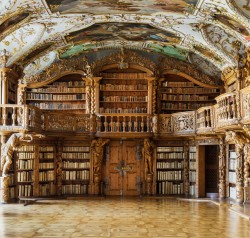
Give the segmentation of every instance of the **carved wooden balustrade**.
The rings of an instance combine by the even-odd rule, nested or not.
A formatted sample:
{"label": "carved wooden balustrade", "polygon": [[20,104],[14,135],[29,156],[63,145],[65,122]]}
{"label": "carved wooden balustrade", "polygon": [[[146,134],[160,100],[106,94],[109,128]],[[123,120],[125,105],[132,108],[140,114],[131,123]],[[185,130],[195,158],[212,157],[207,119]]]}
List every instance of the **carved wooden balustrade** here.
{"label": "carved wooden balustrade", "polygon": [[206,106],[208,107],[203,107],[198,109],[196,112],[197,117],[196,120],[196,131],[198,134],[202,134],[213,133],[213,130],[215,126],[214,123],[214,106]]}
{"label": "carved wooden balustrade", "polygon": [[38,131],[42,129],[42,112],[38,108],[31,106],[25,105],[7,104],[4,104],[0,105],[0,129],[2,132],[6,132],[10,131],[11,132],[18,131],[31,130]]}
{"label": "carved wooden balustrade", "polygon": [[90,123],[90,115],[80,114],[74,114],[70,113],[68,114],[60,112],[44,112],[44,130],[54,132],[52,131],[61,132],[74,132],[85,133],[89,133],[91,132]]}
{"label": "carved wooden balustrade", "polygon": [[249,86],[245,88],[240,91],[241,110],[242,114],[241,117],[242,115],[242,123],[245,124],[250,124],[250,86]]}
{"label": "carved wooden balustrade", "polygon": [[140,114],[134,115],[122,114],[116,115],[112,114],[114,115],[101,115],[97,116],[97,133],[152,133],[152,116],[145,114]]}
{"label": "carved wooden balustrade", "polygon": [[222,129],[239,127],[240,114],[239,105],[239,94],[234,92],[229,92],[231,93],[226,93],[219,96],[215,98],[217,102],[218,103],[214,106],[215,110],[215,117],[216,129]]}

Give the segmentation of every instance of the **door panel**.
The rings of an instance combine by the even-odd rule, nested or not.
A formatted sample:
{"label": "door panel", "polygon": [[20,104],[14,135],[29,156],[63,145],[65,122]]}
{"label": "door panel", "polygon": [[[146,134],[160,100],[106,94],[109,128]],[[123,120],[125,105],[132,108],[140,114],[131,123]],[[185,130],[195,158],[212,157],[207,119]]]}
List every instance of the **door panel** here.
{"label": "door panel", "polygon": [[106,161],[107,168],[106,172],[107,172],[106,176],[108,177],[109,185],[108,191],[106,191],[108,195],[121,195],[121,193],[124,195],[139,195],[140,191],[138,188],[137,183],[140,177],[140,161],[136,159],[137,149],[137,143],[134,141],[111,141],[109,145],[109,160]]}

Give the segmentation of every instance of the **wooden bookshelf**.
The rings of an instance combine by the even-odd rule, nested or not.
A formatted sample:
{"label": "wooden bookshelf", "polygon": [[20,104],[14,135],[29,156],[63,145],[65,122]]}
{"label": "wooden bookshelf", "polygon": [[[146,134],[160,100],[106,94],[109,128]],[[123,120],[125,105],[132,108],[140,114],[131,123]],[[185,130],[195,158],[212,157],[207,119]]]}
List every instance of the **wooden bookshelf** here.
{"label": "wooden bookshelf", "polygon": [[86,88],[85,81],[80,77],[72,76],[72,78],[64,76],[56,81],[40,88],[28,89],[26,94],[26,98],[27,104],[30,104],[44,110],[81,110],[85,111],[86,107],[86,91],[85,86]]}
{"label": "wooden bookshelf", "polygon": [[197,176],[197,172],[196,153],[196,146],[190,146],[189,149],[189,195],[194,196],[196,196],[196,187],[197,185],[196,180]]}
{"label": "wooden bookshelf", "polygon": [[167,75],[161,82],[159,96],[159,113],[164,114],[169,114],[180,111],[185,111],[196,110],[201,107],[208,106],[215,104],[214,98],[219,95],[219,89],[202,87],[182,77],[175,75]]}
{"label": "wooden bookshelf", "polygon": [[159,146],[156,150],[157,154],[156,169],[156,178],[157,194],[162,195],[180,195],[184,193],[183,171],[184,169],[184,150],[183,146]]}
{"label": "wooden bookshelf", "polygon": [[79,146],[73,145],[75,146],[64,145],[62,152],[62,195],[84,195],[88,194],[89,185],[90,181],[90,150],[89,146]]}
{"label": "wooden bookshelf", "polygon": [[102,78],[100,85],[100,96],[99,107],[100,113],[123,113],[148,113],[148,82],[146,78],[146,73],[138,72],[126,72],[117,70],[114,72],[104,72],[101,74]]}
{"label": "wooden bookshelf", "polygon": [[228,147],[228,187],[229,197],[235,199],[236,199],[236,159],[235,144],[229,144]]}
{"label": "wooden bookshelf", "polygon": [[56,195],[56,168],[55,161],[56,163],[55,154],[55,150],[54,146],[49,145],[47,146],[40,146],[39,149],[39,196],[43,197]]}
{"label": "wooden bookshelf", "polygon": [[31,145],[27,145],[29,146],[22,146],[18,149],[17,153],[16,170],[17,181],[18,189],[18,197],[32,197],[33,195],[34,172],[35,164],[35,159],[36,155],[35,150],[35,146]]}

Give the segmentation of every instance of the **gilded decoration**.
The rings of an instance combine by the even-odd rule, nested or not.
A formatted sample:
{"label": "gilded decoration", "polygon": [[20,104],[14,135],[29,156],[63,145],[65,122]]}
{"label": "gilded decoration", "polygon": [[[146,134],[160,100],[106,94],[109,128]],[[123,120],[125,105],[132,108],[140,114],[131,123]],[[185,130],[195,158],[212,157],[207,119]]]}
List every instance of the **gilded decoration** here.
{"label": "gilded decoration", "polygon": [[171,115],[160,115],[158,120],[158,124],[159,132],[162,133],[172,133],[172,125],[171,121],[172,121]]}
{"label": "gilded decoration", "polygon": [[54,78],[59,77],[65,72],[71,72],[82,71],[82,74],[87,71],[87,65],[89,65],[85,57],[80,57],[76,58],[60,60],[56,62],[51,65],[44,71],[39,74],[37,74],[33,76],[27,77],[26,76],[21,80],[25,82],[26,82],[29,86],[34,83],[38,83],[48,81],[48,82],[53,81]]}
{"label": "gilded decoration", "polygon": [[61,114],[45,113],[44,116],[44,129],[48,131],[63,131],[61,132],[67,131],[86,132],[87,134],[90,130],[90,124],[89,115],[67,115]]}
{"label": "gilded decoration", "polygon": [[[133,51],[125,49],[123,60],[125,62],[129,64],[134,64],[150,70],[152,73],[155,72],[156,68],[156,64],[150,60]],[[121,53],[114,53],[112,54],[94,62],[92,66],[94,75],[95,74],[97,74],[102,70],[103,66],[108,65],[116,64],[120,62],[121,62]]]}
{"label": "gilded decoration", "polygon": [[195,112],[189,112],[185,113],[177,113],[172,115],[173,125],[173,133],[179,134],[194,133],[195,131],[195,125],[196,127],[195,120]]}

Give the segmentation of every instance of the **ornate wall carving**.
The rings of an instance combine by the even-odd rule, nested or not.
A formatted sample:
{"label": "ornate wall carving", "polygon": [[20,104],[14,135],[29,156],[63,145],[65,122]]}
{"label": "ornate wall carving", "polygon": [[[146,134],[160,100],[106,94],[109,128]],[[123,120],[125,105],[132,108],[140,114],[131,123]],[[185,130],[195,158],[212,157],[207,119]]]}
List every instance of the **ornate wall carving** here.
{"label": "ornate wall carving", "polygon": [[172,115],[173,121],[173,133],[179,134],[183,134],[195,132],[195,126],[196,128],[195,121],[195,112],[190,112],[186,113],[180,113]]}

